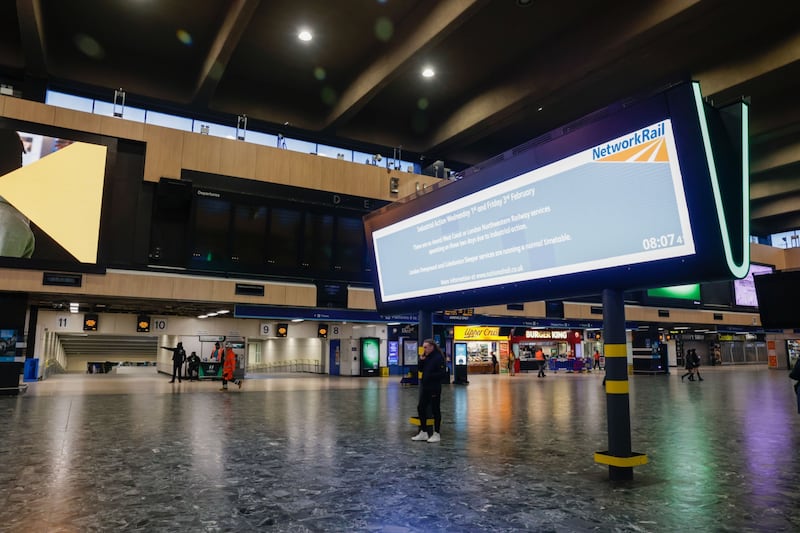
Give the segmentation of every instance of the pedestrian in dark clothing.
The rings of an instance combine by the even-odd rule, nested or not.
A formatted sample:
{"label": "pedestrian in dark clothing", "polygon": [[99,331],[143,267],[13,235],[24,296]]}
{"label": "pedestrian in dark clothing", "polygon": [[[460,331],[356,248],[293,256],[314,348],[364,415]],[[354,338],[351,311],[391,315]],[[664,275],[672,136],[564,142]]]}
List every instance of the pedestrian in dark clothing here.
{"label": "pedestrian in dark clothing", "polygon": [[[422,375],[420,379],[420,393],[418,407],[418,414],[420,421],[420,432],[411,439],[417,441],[440,442],[441,413],[440,406],[442,378],[446,375],[446,369],[444,356],[441,350],[432,339],[426,339],[423,343],[423,349],[425,356],[420,365]],[[428,433],[427,414],[429,406],[432,412],[434,420],[433,433]]]}
{"label": "pedestrian in dark clothing", "polygon": [[201,359],[194,350],[188,358],[188,376],[190,381],[195,379],[199,381],[199,370]]}
{"label": "pedestrian in dark clothing", "polygon": [[181,381],[181,367],[186,359],[186,353],[182,345],[182,342],[178,342],[176,347],[172,348],[168,347],[160,347],[163,349],[169,350],[173,352],[172,359],[173,363],[172,378],[170,383],[174,383],[177,374],[179,384]]}
{"label": "pedestrian in dark clothing", "polygon": [[695,349],[691,349],[692,362],[693,366],[693,370],[699,381],[704,381],[699,372],[699,367],[701,363],[700,357],[697,353]]}
{"label": "pedestrian in dark clothing", "polygon": [[492,373],[495,374],[499,374],[499,363],[497,358],[494,352],[491,353],[492,363]]}
{"label": "pedestrian in dark clothing", "polygon": [[685,355],[685,367],[686,373],[680,377],[682,381],[688,376],[690,381],[694,381],[694,359],[692,355],[693,349],[689,349]]}
{"label": "pedestrian in dark clothing", "polygon": [[800,357],[798,357],[792,370],[789,375],[790,379],[797,380],[794,386],[795,394],[796,392],[798,414],[800,414]]}

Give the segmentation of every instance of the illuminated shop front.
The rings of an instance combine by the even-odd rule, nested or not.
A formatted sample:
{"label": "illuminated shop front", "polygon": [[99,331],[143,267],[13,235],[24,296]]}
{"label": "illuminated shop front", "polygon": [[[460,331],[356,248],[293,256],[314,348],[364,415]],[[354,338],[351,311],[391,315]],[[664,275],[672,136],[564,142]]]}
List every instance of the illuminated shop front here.
{"label": "illuminated shop front", "polygon": [[492,356],[494,352],[499,364],[499,368],[506,368],[509,350],[509,336],[500,334],[501,327],[471,326],[454,326],[454,342],[466,342],[467,348],[468,370],[469,374],[494,373],[496,370],[493,364]]}
{"label": "illuminated shop front", "polygon": [[511,344],[517,346],[520,363],[520,370],[524,371],[537,370],[537,365],[535,361],[536,350],[541,349],[548,360],[548,367],[552,370],[580,371],[587,365],[591,367],[591,353],[583,354],[583,334],[580,330],[562,329],[526,329],[522,330],[516,329],[517,335],[511,336]]}

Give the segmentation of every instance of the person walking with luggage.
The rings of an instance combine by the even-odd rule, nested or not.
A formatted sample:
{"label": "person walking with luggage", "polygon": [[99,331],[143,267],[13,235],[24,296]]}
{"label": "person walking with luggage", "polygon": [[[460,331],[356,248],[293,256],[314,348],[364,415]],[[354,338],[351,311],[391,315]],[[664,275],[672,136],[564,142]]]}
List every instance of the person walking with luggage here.
{"label": "person walking with luggage", "polygon": [[[417,410],[420,422],[420,432],[411,439],[417,441],[425,441],[434,443],[440,441],[441,412],[440,405],[442,387],[441,382],[446,373],[445,360],[442,352],[433,339],[426,339],[423,343],[423,350],[425,357],[419,362],[422,374],[420,380],[420,396]],[[429,406],[432,412],[434,420],[433,433],[428,433],[427,415]]]}
{"label": "person walking with luggage", "polygon": [[182,342],[178,342],[175,348],[165,347],[160,347],[163,349],[173,351],[172,359],[173,363],[172,378],[170,383],[174,383],[177,374],[179,384],[181,381],[181,367],[186,359],[186,353],[183,347]]}

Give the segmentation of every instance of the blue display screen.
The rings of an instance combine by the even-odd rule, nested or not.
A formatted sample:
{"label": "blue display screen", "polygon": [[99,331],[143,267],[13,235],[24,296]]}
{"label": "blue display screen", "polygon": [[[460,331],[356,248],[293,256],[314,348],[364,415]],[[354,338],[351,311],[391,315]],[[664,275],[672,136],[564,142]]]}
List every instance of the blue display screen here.
{"label": "blue display screen", "polygon": [[442,309],[598,294],[605,289],[627,290],[743,277],[749,264],[749,190],[746,105],[718,110],[704,104],[697,84],[687,82],[634,105],[622,106],[575,127],[562,128],[494,159],[459,180],[367,215],[364,222],[373,265],[376,302],[381,311]]}
{"label": "blue display screen", "polygon": [[[694,254],[695,249],[670,119],[666,120],[609,140],[566,158],[374,231],[372,235],[382,301],[388,302],[414,297],[509,283]],[[572,191],[577,191],[614,216],[603,216],[593,209],[577,209]]]}

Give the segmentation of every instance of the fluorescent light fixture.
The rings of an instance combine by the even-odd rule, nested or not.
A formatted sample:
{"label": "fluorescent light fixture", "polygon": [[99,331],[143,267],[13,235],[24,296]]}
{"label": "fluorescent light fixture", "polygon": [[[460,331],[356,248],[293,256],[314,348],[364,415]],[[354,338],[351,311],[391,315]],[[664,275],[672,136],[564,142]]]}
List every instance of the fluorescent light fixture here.
{"label": "fluorescent light fixture", "polygon": [[686,330],[691,329],[690,327],[686,326],[678,326],[673,328],[673,329],[678,330]]}
{"label": "fluorescent light fixture", "polygon": [[313,36],[311,32],[307,29],[301,29],[298,34],[298,38],[302,41],[307,42],[312,40]]}
{"label": "fluorescent light fixture", "polygon": [[387,325],[391,326],[400,325],[400,322],[387,322]]}
{"label": "fluorescent light fixture", "polygon": [[199,319],[203,319],[207,318],[207,315],[198,315],[197,318]]}
{"label": "fluorescent light fixture", "polygon": [[303,319],[292,319],[291,322],[296,323],[302,322],[305,320]]}
{"label": "fluorescent light fixture", "polygon": [[230,310],[224,309],[226,310],[221,310],[217,311],[217,313],[218,315],[230,313]]}
{"label": "fluorescent light fixture", "polygon": [[217,316],[218,313],[214,312],[213,312],[206,313],[205,317],[212,317]]}

